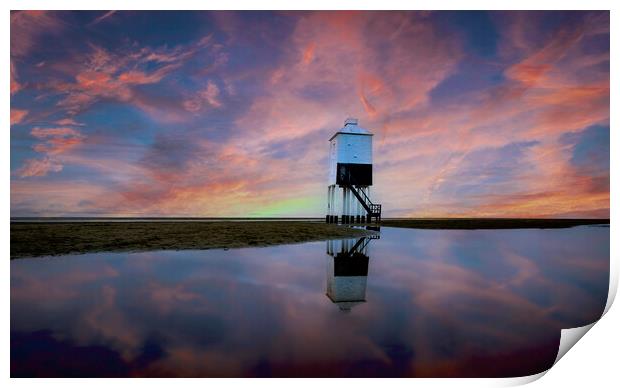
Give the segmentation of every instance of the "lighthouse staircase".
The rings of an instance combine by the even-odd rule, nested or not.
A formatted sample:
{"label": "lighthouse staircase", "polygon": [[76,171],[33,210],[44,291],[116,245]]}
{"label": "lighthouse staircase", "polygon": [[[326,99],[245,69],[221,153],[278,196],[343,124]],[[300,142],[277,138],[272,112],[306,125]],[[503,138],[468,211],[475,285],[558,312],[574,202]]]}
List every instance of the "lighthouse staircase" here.
{"label": "lighthouse staircase", "polygon": [[357,241],[355,245],[351,248],[349,252],[349,256],[351,256],[356,252],[362,252],[363,250],[368,244],[372,239],[380,239],[380,235],[379,234],[375,234],[375,235],[364,236]]}
{"label": "lighthouse staircase", "polygon": [[357,187],[353,185],[348,184],[344,186],[351,190],[354,195],[362,205],[366,211],[370,222],[374,217],[378,223],[381,219],[381,204],[376,204],[372,203],[370,199],[363,190],[358,189]]}

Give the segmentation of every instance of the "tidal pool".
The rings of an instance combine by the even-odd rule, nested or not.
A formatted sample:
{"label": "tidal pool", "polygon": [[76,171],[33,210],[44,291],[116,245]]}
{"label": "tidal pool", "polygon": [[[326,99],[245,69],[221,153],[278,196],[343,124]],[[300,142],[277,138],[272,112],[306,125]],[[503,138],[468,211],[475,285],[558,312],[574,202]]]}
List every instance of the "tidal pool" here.
{"label": "tidal pool", "polygon": [[380,237],[319,242],[261,248],[195,251],[161,251],[137,253],[105,253],[11,260],[11,377],[167,376],[226,377],[261,376],[334,377],[505,377],[535,374],[551,367],[558,351],[561,329],[590,324],[602,315],[609,290],[609,227],[585,226],[566,229],[472,230],[426,230],[381,228]]}

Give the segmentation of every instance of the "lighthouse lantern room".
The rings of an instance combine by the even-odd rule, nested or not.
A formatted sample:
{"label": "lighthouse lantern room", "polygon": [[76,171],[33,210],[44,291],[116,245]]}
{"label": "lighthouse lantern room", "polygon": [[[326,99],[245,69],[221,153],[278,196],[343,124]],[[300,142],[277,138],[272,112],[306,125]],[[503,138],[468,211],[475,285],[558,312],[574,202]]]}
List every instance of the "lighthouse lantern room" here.
{"label": "lighthouse lantern room", "polygon": [[379,221],[381,217],[381,205],[372,203],[370,199],[370,186],[372,186],[372,133],[358,125],[358,119],[348,118],[345,122],[344,127],[337,131],[330,139],[328,191],[326,223],[338,223],[339,219],[343,223],[365,223],[374,220]]}

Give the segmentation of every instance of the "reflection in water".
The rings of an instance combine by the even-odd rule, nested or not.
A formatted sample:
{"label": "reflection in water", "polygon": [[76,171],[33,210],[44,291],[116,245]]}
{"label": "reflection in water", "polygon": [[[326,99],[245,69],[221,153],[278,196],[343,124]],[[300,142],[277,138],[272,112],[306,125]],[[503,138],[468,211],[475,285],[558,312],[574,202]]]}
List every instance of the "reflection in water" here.
{"label": "reflection in water", "polygon": [[495,377],[528,375],[550,368],[557,353],[561,329],[589,324],[600,317],[606,301],[609,276],[609,228],[581,227],[558,230],[501,230],[457,231],[381,228],[381,240],[334,242],[328,248],[327,296],[345,309],[364,299],[345,315],[326,297],[325,242],[247,249],[94,254],[11,261],[11,376],[392,376]]}
{"label": "reflection in water", "polygon": [[353,239],[333,240],[327,241],[327,295],[331,301],[338,305],[341,311],[350,311],[352,307],[366,301],[366,290],[369,262],[368,249],[368,245],[372,239],[379,238],[379,235]]}

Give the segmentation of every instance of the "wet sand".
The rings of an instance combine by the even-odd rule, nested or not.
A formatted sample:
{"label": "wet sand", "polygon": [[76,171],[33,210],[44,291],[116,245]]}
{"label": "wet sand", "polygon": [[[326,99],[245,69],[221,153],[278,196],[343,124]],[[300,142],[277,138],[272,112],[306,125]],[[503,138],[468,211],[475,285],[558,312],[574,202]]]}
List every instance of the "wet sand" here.
{"label": "wet sand", "polygon": [[[209,249],[265,246],[361,236],[372,232],[340,225],[326,224],[321,220],[271,220],[241,219],[221,220],[195,219],[157,220],[107,219],[103,220],[89,219],[58,220],[54,219],[18,220],[11,221],[11,259],[27,257],[48,256],[97,252],[125,252],[155,250]],[[609,224],[609,219],[499,219],[452,218],[448,219],[383,219],[380,226],[406,228],[431,229],[510,229],[533,228],[564,228],[582,225]]]}
{"label": "wet sand", "polygon": [[15,258],[75,254],[94,252],[129,252],[133,251],[235,248],[265,246],[361,236],[372,233],[365,230],[319,222],[301,221],[227,221],[140,222],[91,222],[11,222],[11,259]]}
{"label": "wet sand", "polygon": [[534,228],[538,229],[561,228],[566,228],[584,225],[602,225],[609,224],[610,219],[553,219],[531,218],[441,218],[432,219],[430,218],[418,219],[385,219],[381,221],[381,226],[424,229],[517,229]]}

